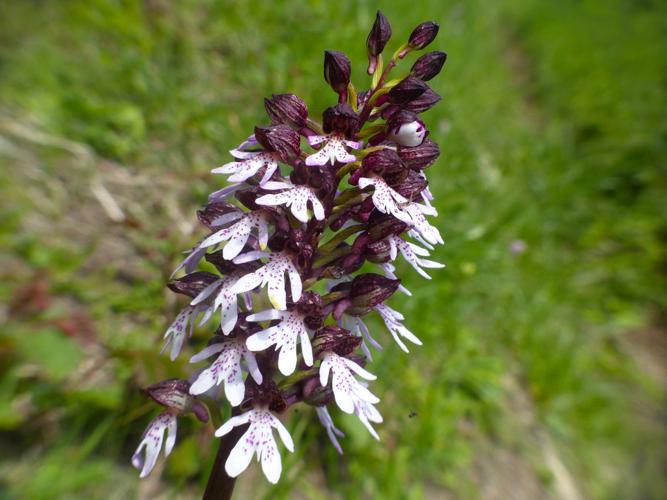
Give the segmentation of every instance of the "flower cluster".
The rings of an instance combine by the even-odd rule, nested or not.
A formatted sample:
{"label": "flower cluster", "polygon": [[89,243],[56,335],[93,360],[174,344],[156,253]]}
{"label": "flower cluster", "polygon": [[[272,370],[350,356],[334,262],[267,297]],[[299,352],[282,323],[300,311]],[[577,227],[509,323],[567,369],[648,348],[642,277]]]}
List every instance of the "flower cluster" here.
{"label": "flower cluster", "polygon": [[321,123],[312,118],[305,103],[294,94],[278,94],[264,100],[270,123],[255,127],[254,133],[230,152],[233,160],[212,171],[227,176],[228,186],[210,195],[208,204],[197,212],[199,220],[209,231],[178,267],[169,287],[190,300],[166,331],[164,348],[175,360],[197,326],[212,323],[216,331],[205,348],[190,358],[199,368],[189,380],[169,380],[148,388],[148,394],[167,409],[151,422],[132,460],[144,477],[154,467],[167,431],[164,453],[168,456],[175,442],[177,417],[191,411],[204,423],[228,403],[234,415],[216,430],[216,436],[226,436],[235,426],[248,426],[226,459],[225,470],[233,478],[244,471],[255,454],[269,482],[278,482],[282,467],[273,429],[290,452],[294,449],[292,438],[277,416],[296,403],[312,405],[336,449],[342,453],[330,406],[358,417],[374,438],[380,439],[373,425],[383,422],[376,405],[381,401],[368,386],[376,377],[364,368],[379,345],[364,321],[376,313],[401,350],[408,352],[407,344],[421,345],[420,341],[403,323],[405,317],[385,303],[397,291],[410,295],[395,274],[398,254],[423,277],[431,279],[426,270],[443,266],[427,258],[435,245],[443,243],[439,231],[427,218],[436,215],[425,171],[440,156],[437,144],[427,138],[429,132],[419,115],[441,99],[425,82],[438,75],[447,57],[444,52],[429,52],[418,58],[404,78],[388,80],[391,70],[410,53],[425,48],[438,33],[438,25],[429,21],[418,26],[385,64],[382,54],[392,32],[386,17],[379,11],[367,40],[371,84],[369,90],[358,92],[350,81],[351,65],[345,53],[325,51],[324,78],[338,96],[338,102],[324,111]]}

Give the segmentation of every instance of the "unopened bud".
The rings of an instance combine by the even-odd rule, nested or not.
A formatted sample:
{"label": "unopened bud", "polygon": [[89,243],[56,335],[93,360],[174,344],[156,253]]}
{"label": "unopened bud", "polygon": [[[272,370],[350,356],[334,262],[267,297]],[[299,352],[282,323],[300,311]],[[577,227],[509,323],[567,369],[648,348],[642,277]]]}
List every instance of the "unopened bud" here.
{"label": "unopened bud", "polygon": [[329,325],[318,329],[313,339],[313,349],[317,356],[324,352],[334,352],[341,356],[345,356],[353,352],[361,344],[361,338],[356,336],[346,329],[333,325]]}
{"label": "unopened bud", "polygon": [[422,95],[429,87],[422,81],[412,76],[408,76],[401,81],[390,90],[387,96],[390,103],[403,106]]}
{"label": "unopened bud", "polygon": [[437,35],[439,30],[439,25],[434,22],[424,22],[417,26],[410,35],[408,43],[411,48],[418,50],[422,49],[431,43]]}
{"label": "unopened bud", "polygon": [[219,279],[217,275],[208,272],[198,271],[186,275],[180,278],[171,281],[166,285],[173,291],[194,298],[206,287]]}
{"label": "unopened bud", "polygon": [[350,81],[351,71],[351,66],[349,58],[344,53],[336,51],[325,51],[324,64],[324,77],[326,81],[332,88],[336,92],[341,94],[347,91],[347,88]]}
{"label": "unopened bud", "polygon": [[264,98],[265,109],[273,124],[282,124],[290,126],[297,129],[304,127],[306,125],[308,114],[308,110],[304,100],[293,94],[275,94],[270,98]]}
{"label": "unopened bud", "polygon": [[348,138],[353,138],[360,128],[360,121],[359,117],[347,103],[340,103],[335,106],[327,108],[323,114],[323,130],[327,133],[335,132],[344,135]]}
{"label": "unopened bud", "polygon": [[369,221],[368,226],[368,233],[372,240],[376,241],[381,240],[390,235],[395,235],[400,234],[407,229],[407,224],[395,218],[394,216],[382,214],[377,210],[376,213]]}
{"label": "unopened bud", "polygon": [[375,263],[382,263],[386,262],[390,259],[390,255],[391,245],[387,239],[381,239],[383,240],[373,241],[368,243],[365,248],[364,253],[365,258],[369,261]]}
{"label": "unopened bud", "polygon": [[421,113],[431,108],[441,100],[441,97],[435,92],[431,89],[427,87],[427,90],[418,97],[411,101],[407,103],[403,106],[404,109],[411,111],[415,113]]}
{"label": "unopened bud", "polygon": [[219,225],[223,217],[233,212],[238,212],[238,207],[226,202],[212,202],[201,209],[197,211],[197,216],[200,222],[210,229],[213,229]]}
{"label": "unopened bud", "polygon": [[393,280],[374,273],[367,273],[355,277],[351,284],[349,298],[352,304],[346,311],[347,314],[359,316],[367,313],[375,306],[383,302],[391,296],[396,290],[400,284],[400,280]]}
{"label": "unopened bud", "polygon": [[371,172],[382,175],[386,172],[393,172],[399,170],[403,170],[406,168],[401,159],[398,155],[395,150],[386,148],[371,152],[362,160],[362,168],[364,172]]}
{"label": "unopened bud", "polygon": [[322,303],[321,296],[314,292],[304,292],[296,305],[296,310],[304,317],[304,321],[309,328],[314,329],[321,327],[324,320],[322,313]]}
{"label": "unopened bud", "polygon": [[298,157],[300,153],[300,138],[299,134],[286,125],[273,125],[271,126],[259,126],[255,127],[255,135],[258,141],[263,147],[269,151],[274,151],[278,153],[283,161],[288,162],[293,159]]}
{"label": "unopened bud", "polygon": [[204,405],[189,393],[190,384],[187,380],[173,379],[168,379],[146,388],[143,392],[159,404],[165,407],[180,413],[193,412],[200,421],[204,422],[208,422],[208,413]]}
{"label": "unopened bud", "polygon": [[438,51],[434,51],[423,55],[416,60],[411,69],[411,75],[423,81],[428,81],[430,80],[439,74],[446,61],[448,55],[444,52]]}
{"label": "unopened bud", "polygon": [[438,144],[428,139],[425,139],[422,144],[416,147],[406,147],[400,146],[398,149],[398,154],[408,168],[415,170],[422,170],[432,165],[439,156],[440,152]]}
{"label": "unopened bud", "polygon": [[424,124],[415,113],[408,111],[402,111],[393,114],[387,122],[387,133],[388,138],[394,141],[400,146],[415,147],[420,145],[428,134]]}
{"label": "unopened bud", "polygon": [[335,400],[331,385],[331,383],[323,387],[320,382],[319,374],[315,376],[310,377],[305,380],[302,385],[302,394],[303,402],[309,405],[317,407],[326,406]]}
{"label": "unopened bud", "polygon": [[418,198],[422,192],[428,185],[427,180],[421,175],[413,170],[408,170],[408,175],[397,184],[390,184],[393,189],[404,197],[412,201]]}
{"label": "unopened bud", "polygon": [[374,74],[377,63],[377,56],[381,54],[390,38],[392,34],[391,26],[388,20],[381,11],[377,10],[376,17],[373,26],[367,38],[367,42],[366,42],[369,61],[368,74]]}

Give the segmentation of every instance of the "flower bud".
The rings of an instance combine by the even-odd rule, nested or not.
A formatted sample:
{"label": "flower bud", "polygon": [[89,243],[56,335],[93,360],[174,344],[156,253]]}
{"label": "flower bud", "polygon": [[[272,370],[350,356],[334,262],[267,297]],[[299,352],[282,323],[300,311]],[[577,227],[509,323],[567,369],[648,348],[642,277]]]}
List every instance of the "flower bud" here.
{"label": "flower bud", "polygon": [[346,329],[333,325],[329,325],[318,329],[313,339],[313,349],[315,354],[319,355],[325,352],[333,352],[341,356],[345,356],[353,352],[361,343],[361,338],[356,336]]}
{"label": "flower bud", "polygon": [[324,77],[326,81],[332,88],[336,92],[341,94],[347,91],[347,88],[350,81],[351,71],[351,66],[349,58],[344,53],[336,51],[325,51],[324,64]]}
{"label": "flower bud", "polygon": [[270,126],[259,126],[255,127],[255,135],[259,143],[268,151],[274,151],[278,153],[283,161],[288,162],[300,155],[300,138],[299,134],[286,125],[274,125]]}
{"label": "flower bud", "polygon": [[366,172],[372,172],[378,174],[382,174],[386,172],[391,172],[403,170],[406,168],[398,154],[392,149],[388,149],[388,148],[370,152],[362,161],[362,169]]}
{"label": "flower bud", "polygon": [[440,152],[438,144],[428,139],[425,139],[422,144],[416,147],[407,147],[399,146],[398,150],[398,154],[408,168],[415,170],[422,170],[432,165],[439,156]]}
{"label": "flower bud", "polygon": [[379,9],[376,13],[376,17],[372,28],[367,38],[367,48],[369,56],[377,56],[381,54],[389,40],[392,34],[390,23],[384,14]]}
{"label": "flower bud", "polygon": [[411,69],[411,75],[423,81],[428,81],[430,80],[439,74],[447,59],[447,53],[440,51],[434,51],[423,55],[416,60]]}
{"label": "flower bud", "polygon": [[368,74],[374,74],[377,64],[377,56],[381,54],[390,38],[392,33],[391,27],[388,20],[381,11],[377,10],[375,21],[366,41],[368,55],[369,59]]}
{"label": "flower bud", "polygon": [[397,184],[393,184],[389,182],[390,186],[397,192],[409,200],[413,201],[419,197],[422,192],[428,185],[427,180],[421,175],[413,170],[408,170],[408,175]]}
{"label": "flower bud", "polygon": [[440,101],[441,97],[435,92],[432,89],[428,88],[425,92],[415,99],[404,105],[403,109],[417,113],[421,113],[428,110]]}
{"label": "flower bud", "polygon": [[331,384],[323,387],[320,382],[319,375],[318,375],[307,378],[302,384],[302,394],[303,402],[309,405],[317,407],[326,406],[335,400],[332,389]]}
{"label": "flower bud", "polygon": [[273,94],[271,99],[265,98],[264,101],[265,109],[273,124],[282,124],[290,126],[294,128],[299,129],[306,126],[308,111],[307,107],[303,100],[294,94]]}
{"label": "flower bud", "polygon": [[400,284],[400,280],[393,280],[374,273],[368,273],[357,276],[351,283],[349,298],[352,304],[346,311],[347,314],[359,316],[366,314],[375,306],[383,302],[391,296],[396,290]]}
{"label": "flower bud", "polygon": [[208,204],[197,212],[197,216],[200,222],[210,229],[214,229],[216,226],[218,221],[221,217],[230,213],[238,211],[238,207],[226,202],[213,202]]}
{"label": "flower bud", "polygon": [[[279,413],[285,410],[287,406],[286,396],[275,383],[274,381],[267,377],[264,377],[263,383],[259,385],[249,376],[246,385],[246,397],[245,402],[249,402],[249,408],[258,405],[264,405],[268,406],[270,410]],[[243,404],[241,404],[241,411],[247,411]]]}
{"label": "flower bud", "polygon": [[173,291],[194,298],[207,286],[220,278],[216,275],[208,272],[198,271],[189,274],[177,279],[171,281],[166,285]]}
{"label": "flower bud", "polygon": [[336,132],[344,135],[348,138],[353,138],[355,134],[359,131],[360,125],[360,121],[359,117],[347,103],[340,103],[335,106],[327,108],[323,114],[323,130],[327,133]]}
{"label": "flower bud", "polygon": [[368,234],[373,241],[381,240],[390,235],[399,235],[407,229],[407,224],[397,219],[391,215],[386,215],[376,211],[369,221],[368,226]]}
{"label": "flower bud", "polygon": [[418,50],[422,49],[431,43],[437,35],[439,30],[439,25],[434,22],[424,22],[417,26],[410,35],[408,43],[411,48]]}
{"label": "flower bud", "polygon": [[217,251],[205,254],[205,260],[216,267],[217,270],[223,275],[227,275],[236,272],[247,274],[255,271],[255,270],[262,265],[256,261],[240,264],[235,264],[231,261],[224,258],[222,249]]}
{"label": "flower bud", "polygon": [[167,408],[183,413],[192,411],[201,422],[207,422],[209,417],[206,409],[202,403],[198,401],[189,392],[190,384],[187,380],[173,379],[168,379],[146,388],[143,392],[159,404]]}
{"label": "flower bud", "polygon": [[387,137],[401,146],[414,147],[421,145],[427,134],[427,130],[424,124],[415,113],[408,111],[401,111],[391,116],[387,123]]}
{"label": "flower bud", "polygon": [[366,246],[364,250],[364,255],[367,260],[374,263],[382,263],[387,262],[390,258],[390,254],[391,246],[387,239],[383,239],[381,240],[369,242]]}
{"label": "flower bud", "polygon": [[300,314],[304,316],[304,321],[309,328],[313,329],[317,329],[321,327],[324,320],[322,313],[322,303],[321,296],[314,292],[304,292],[296,305],[296,309]]}
{"label": "flower bud", "polygon": [[426,84],[417,78],[412,76],[408,76],[401,81],[391,89],[387,95],[388,101],[393,104],[404,106],[424,93],[429,88]]}

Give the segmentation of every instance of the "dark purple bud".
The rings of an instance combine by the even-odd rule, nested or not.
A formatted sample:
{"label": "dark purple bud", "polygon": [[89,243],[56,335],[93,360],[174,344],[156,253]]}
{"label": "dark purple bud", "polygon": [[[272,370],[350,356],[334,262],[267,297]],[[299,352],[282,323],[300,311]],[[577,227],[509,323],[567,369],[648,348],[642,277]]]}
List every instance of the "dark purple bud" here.
{"label": "dark purple bud", "polygon": [[347,103],[340,103],[335,106],[327,108],[323,114],[323,128],[326,133],[336,132],[344,135],[348,138],[353,138],[355,134],[359,131],[360,125],[360,121],[359,117]]}
{"label": "dark purple bud", "polygon": [[192,273],[171,281],[166,285],[173,291],[194,298],[205,288],[212,283],[219,279],[219,276],[208,272],[199,271]]}
{"label": "dark purple bud", "polygon": [[419,197],[422,192],[428,185],[427,180],[421,175],[415,171],[411,170],[407,170],[408,174],[406,177],[397,184],[389,183],[394,190],[409,200],[413,201]]}
{"label": "dark purple bud", "polygon": [[168,379],[146,388],[143,392],[159,404],[167,408],[174,410],[179,413],[184,413],[192,411],[201,422],[207,422],[209,417],[208,412],[203,404],[198,401],[189,393],[190,384],[187,380],[173,379]]}
{"label": "dark purple bud", "polygon": [[212,202],[201,209],[197,211],[197,216],[201,223],[208,227],[209,229],[213,229],[220,224],[219,223],[220,218],[232,212],[238,211],[238,207],[226,202]]}
{"label": "dark purple bud", "polygon": [[389,40],[392,34],[390,23],[384,14],[378,9],[373,26],[367,38],[367,48],[369,56],[377,56],[381,54]]}
{"label": "dark purple bud", "polygon": [[300,301],[296,305],[296,309],[300,314],[304,316],[304,322],[308,328],[314,329],[314,330],[319,328],[323,325],[324,318],[322,314],[322,300],[319,294],[312,292],[306,292],[302,294]]}
{"label": "dark purple bud", "polygon": [[390,215],[381,214],[378,210],[370,219],[368,225],[368,233],[371,239],[375,241],[381,240],[390,235],[399,235],[407,229],[407,224]]}
{"label": "dark purple bud", "polygon": [[234,264],[231,260],[224,259],[222,250],[218,250],[218,251],[206,254],[205,257],[206,261],[214,265],[219,272],[223,275],[228,275],[235,272],[239,272],[243,274],[247,274],[252,272],[262,265],[258,261],[254,261],[242,264]]}
{"label": "dark purple bud", "polygon": [[[253,406],[260,405],[264,405],[268,406],[270,410],[279,413],[285,410],[287,406],[285,395],[271,378],[265,377],[261,385],[257,385],[250,376],[246,384],[246,398],[245,402],[249,403],[248,409]],[[247,410],[242,403],[241,408],[242,411]]]}
{"label": "dark purple bud", "polygon": [[414,112],[403,110],[392,115],[387,122],[387,138],[394,141],[400,146],[415,147],[421,145],[427,134],[427,130],[424,124]]}
{"label": "dark purple bud", "polygon": [[283,124],[298,129],[306,126],[308,111],[307,107],[303,100],[294,94],[273,94],[271,99],[265,98],[264,103],[267,113],[273,124]]}
{"label": "dark purple bud", "polygon": [[428,86],[422,81],[412,76],[408,76],[401,81],[391,89],[387,95],[388,100],[390,103],[403,106],[420,96],[428,89]]}
{"label": "dark purple bud", "polygon": [[361,338],[356,336],[346,329],[333,325],[329,325],[318,329],[313,339],[313,349],[316,356],[320,355],[325,352],[333,352],[341,356],[346,356],[353,352],[361,343]]}
{"label": "dark purple bud", "polygon": [[432,165],[439,156],[440,152],[438,144],[426,138],[420,146],[414,147],[407,147],[399,146],[398,153],[407,167],[414,170],[422,170]]}
{"label": "dark purple bud", "polygon": [[362,160],[362,169],[366,172],[372,172],[378,174],[382,174],[386,172],[392,172],[407,169],[398,155],[393,149],[381,149],[370,153]]}
{"label": "dark purple bud", "polygon": [[300,137],[298,133],[286,125],[273,125],[271,126],[259,126],[255,127],[255,135],[259,143],[268,151],[274,151],[278,153],[283,161],[288,162],[296,158],[300,155]]}
{"label": "dark purple bud", "polygon": [[400,280],[393,280],[374,273],[368,273],[356,276],[351,283],[349,299],[352,303],[351,307],[347,309],[346,314],[359,316],[368,313],[375,306],[383,302],[391,296],[396,290],[400,284]]}
{"label": "dark purple bud", "polygon": [[432,89],[428,88],[424,93],[417,98],[404,105],[403,108],[407,110],[411,111],[415,113],[421,113],[431,108],[441,100],[441,97],[435,92]]}
{"label": "dark purple bud", "polygon": [[439,25],[434,22],[424,22],[417,26],[410,35],[408,43],[411,48],[418,50],[422,49],[431,43],[437,35],[439,30]]}
{"label": "dark purple bud", "polygon": [[303,402],[312,406],[318,407],[327,405],[334,401],[334,397],[331,385],[331,383],[324,387],[320,383],[319,375],[318,375],[307,378],[302,385],[302,394]]}
{"label": "dark purple bud", "polygon": [[324,64],[324,77],[327,83],[331,86],[333,90],[339,94],[346,93],[349,82],[350,82],[351,70],[351,66],[349,58],[344,53],[336,51],[325,51]]}
{"label": "dark purple bud", "polygon": [[246,207],[250,210],[258,210],[264,207],[256,204],[255,200],[260,196],[264,195],[257,186],[253,188],[247,189],[241,191],[237,191],[234,196],[238,200]]}
{"label": "dark purple bud", "polygon": [[383,51],[392,34],[391,26],[388,20],[381,11],[377,10],[376,17],[373,26],[367,38],[367,51],[369,60],[368,71],[369,76],[375,72],[377,65],[377,58]]}
{"label": "dark purple bud", "polygon": [[447,53],[439,51],[434,51],[423,55],[416,60],[411,69],[411,75],[423,81],[428,81],[430,80],[439,74],[447,59]]}
{"label": "dark purple bud", "polygon": [[390,254],[391,246],[387,239],[381,239],[383,240],[373,241],[368,243],[365,248],[364,253],[365,258],[369,261],[375,263],[382,263],[387,262],[390,258]]}

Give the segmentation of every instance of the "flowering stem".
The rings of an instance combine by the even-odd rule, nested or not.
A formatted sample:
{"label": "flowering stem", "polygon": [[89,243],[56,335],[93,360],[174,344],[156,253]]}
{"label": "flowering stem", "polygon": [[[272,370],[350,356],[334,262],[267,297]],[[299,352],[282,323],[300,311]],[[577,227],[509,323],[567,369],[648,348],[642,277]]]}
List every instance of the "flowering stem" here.
{"label": "flowering stem", "polygon": [[[226,460],[237,442],[245,432],[248,426],[244,425],[233,428],[227,435],[221,437],[216,457],[209,476],[204,494],[202,500],[230,500],[232,496],[236,479],[228,476],[224,468]],[[233,414],[238,412],[235,407]]]}

